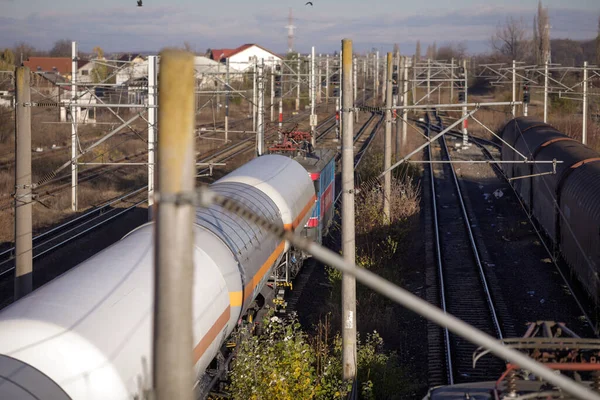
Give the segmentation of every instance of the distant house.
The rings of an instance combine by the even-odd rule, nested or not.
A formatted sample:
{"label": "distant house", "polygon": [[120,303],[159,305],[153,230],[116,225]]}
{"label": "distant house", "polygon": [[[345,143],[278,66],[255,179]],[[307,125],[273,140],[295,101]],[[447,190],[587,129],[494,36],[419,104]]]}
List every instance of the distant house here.
{"label": "distant house", "polygon": [[124,54],[116,60],[116,66],[118,69],[116,76],[116,84],[121,85],[129,81],[138,79],[147,76],[148,70],[148,64],[146,59],[139,54]]}
{"label": "distant house", "polygon": [[245,44],[235,49],[212,49],[210,52],[211,59],[224,63],[227,59],[229,62],[230,68],[240,71],[244,71],[252,66],[254,58],[259,62],[264,59],[265,64],[269,66],[282,61],[281,57],[273,52],[262,47],[256,44]]}
{"label": "distant house", "polygon": [[[72,61],[70,57],[29,57],[28,60],[23,62],[24,66],[29,67],[32,72],[57,74],[70,81],[72,72]],[[78,77],[80,82],[88,82],[86,77],[90,75],[93,68],[93,64],[86,60],[78,60],[77,64],[78,66]]]}

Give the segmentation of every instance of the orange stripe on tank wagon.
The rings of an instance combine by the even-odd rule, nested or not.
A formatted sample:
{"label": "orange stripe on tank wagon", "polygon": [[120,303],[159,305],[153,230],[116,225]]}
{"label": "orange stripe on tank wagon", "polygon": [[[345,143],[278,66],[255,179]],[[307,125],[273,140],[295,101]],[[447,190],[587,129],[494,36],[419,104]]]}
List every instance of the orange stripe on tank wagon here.
{"label": "orange stripe on tank wagon", "polygon": [[226,325],[230,318],[230,307],[228,306],[213,325],[202,338],[197,345],[193,348],[193,356],[194,364],[198,362],[212,342],[213,342],[222,330]]}
{"label": "orange stripe on tank wagon", "polygon": [[[252,293],[255,288],[276,260],[282,253],[285,246],[285,242],[281,242],[255,275],[248,283],[245,287],[243,291],[231,292],[229,294],[231,307],[241,307],[243,303]],[[297,217],[292,224],[285,224],[284,229],[288,230],[296,228],[300,222],[306,215],[310,211],[316,200],[316,196],[314,194]]]}
{"label": "orange stripe on tank wagon", "polygon": [[305,205],[303,209],[300,213],[292,223],[293,224],[285,224],[284,227],[285,230],[290,230],[294,229],[298,226],[300,222],[306,215],[311,209],[314,204],[316,200],[316,195],[313,195],[309,202]]}

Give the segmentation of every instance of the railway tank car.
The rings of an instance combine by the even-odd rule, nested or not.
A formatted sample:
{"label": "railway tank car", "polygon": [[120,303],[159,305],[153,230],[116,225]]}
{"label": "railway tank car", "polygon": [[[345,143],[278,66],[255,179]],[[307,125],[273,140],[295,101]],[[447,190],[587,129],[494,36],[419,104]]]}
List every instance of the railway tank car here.
{"label": "railway tank car", "polygon": [[507,161],[516,161],[524,159],[514,151],[518,151],[530,161],[562,161],[561,163],[529,164],[503,164],[502,168],[508,178],[520,178],[513,181],[514,188],[543,231],[552,241],[554,250],[560,253],[575,275],[580,281],[596,305],[600,307],[600,201],[600,154],[586,146],[560,132],[550,125],[532,118],[522,117],[511,120],[503,129],[502,160]]}
{"label": "railway tank car", "polygon": [[[153,297],[153,224],[149,223],[134,230],[118,242],[0,312],[0,399],[113,400],[143,398],[144,391],[151,388]],[[253,223],[227,213],[217,205],[196,210],[194,246],[193,333],[195,346],[192,350],[196,374],[201,375],[268,279],[274,266],[280,262],[288,246]],[[275,155],[267,155],[255,159],[211,185],[213,191],[241,202],[270,221],[292,230],[300,232],[308,221],[315,204],[315,190],[307,171],[291,158]]]}

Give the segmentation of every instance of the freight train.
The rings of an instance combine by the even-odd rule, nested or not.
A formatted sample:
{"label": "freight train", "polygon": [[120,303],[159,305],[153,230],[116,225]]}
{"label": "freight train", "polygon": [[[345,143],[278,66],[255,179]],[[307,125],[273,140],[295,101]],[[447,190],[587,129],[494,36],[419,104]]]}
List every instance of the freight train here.
{"label": "freight train", "polygon": [[[127,234],[123,239],[1,311],[0,319],[0,399],[102,400],[141,399],[151,387],[153,304],[153,223],[148,223]],[[194,226],[193,349],[194,369],[199,378],[249,310],[256,308],[259,299],[268,287],[267,280],[287,280],[292,257],[298,263],[299,256],[287,242],[279,240],[251,222],[227,213],[218,206],[197,209]],[[334,173],[333,155],[325,151],[307,155],[298,161],[278,154],[258,157],[212,184],[211,189],[221,195],[240,202],[273,223],[319,241],[331,222]]]}
{"label": "freight train", "polygon": [[[577,141],[560,132],[550,125],[529,117],[522,117],[511,120],[503,129],[501,156],[503,161],[521,161],[525,159],[531,161],[550,161],[550,163],[506,163],[501,165],[507,178],[513,178],[513,185],[528,210],[535,218],[541,228],[551,240],[555,254],[561,255],[597,306],[600,306],[600,164],[600,154]],[[553,159],[562,163],[552,163]]]}

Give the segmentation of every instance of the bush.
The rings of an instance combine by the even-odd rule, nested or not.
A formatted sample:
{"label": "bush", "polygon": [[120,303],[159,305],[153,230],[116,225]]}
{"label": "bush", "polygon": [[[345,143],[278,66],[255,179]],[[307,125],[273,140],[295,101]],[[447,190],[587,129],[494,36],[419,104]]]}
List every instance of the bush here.
{"label": "bush", "polygon": [[[238,333],[241,339],[231,373],[230,393],[234,399],[345,399],[351,390],[351,384],[342,382],[342,341],[339,333],[330,339],[328,323],[320,324],[319,330],[315,337],[311,338],[302,331],[295,315],[286,321],[279,318],[270,313],[263,322],[264,330],[261,336],[251,336],[248,331],[243,329]],[[383,353],[383,340],[376,331],[367,335],[364,343],[358,336],[357,345],[357,380],[361,399],[396,398],[411,385],[403,377],[405,372],[399,368],[396,355]]]}

